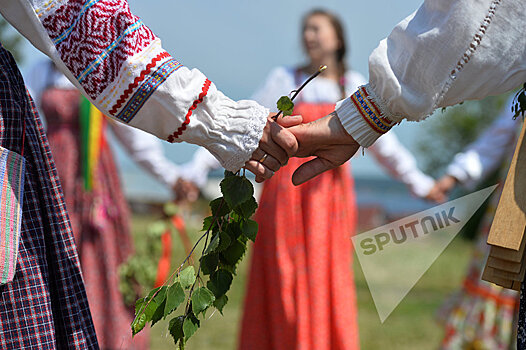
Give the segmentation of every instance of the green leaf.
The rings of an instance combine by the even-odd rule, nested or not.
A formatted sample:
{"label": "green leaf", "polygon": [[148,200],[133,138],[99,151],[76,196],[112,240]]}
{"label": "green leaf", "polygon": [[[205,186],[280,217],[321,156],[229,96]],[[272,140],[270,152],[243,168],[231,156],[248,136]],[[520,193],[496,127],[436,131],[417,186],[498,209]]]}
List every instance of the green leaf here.
{"label": "green leaf", "polygon": [[149,303],[145,304],[144,314],[146,315],[146,322],[147,322],[151,321],[154,314],[156,310],[159,305],[160,304],[153,300],[152,299]]}
{"label": "green leaf", "polygon": [[236,240],[228,249],[221,253],[222,256],[227,263],[231,265],[236,265],[238,262],[243,256],[246,250],[246,246],[242,243]]}
{"label": "green leaf", "polygon": [[229,289],[232,283],[233,277],[231,273],[222,269],[215,271],[211,276],[209,280],[207,286],[213,293],[216,298],[217,298],[225,294]]}
{"label": "green leaf", "polygon": [[226,228],[225,230],[228,234],[229,235],[232,242],[236,240],[242,233],[241,227],[240,226],[240,222],[230,222]]}
{"label": "green leaf", "polygon": [[163,286],[156,289],[156,295],[155,293],[151,293],[151,296],[154,297],[154,301],[158,304],[160,304],[166,297],[167,286]]}
{"label": "green leaf", "polygon": [[224,232],[220,232],[220,240],[219,245],[216,250],[216,251],[220,252],[226,250],[230,245],[232,240],[228,234],[229,233]]}
{"label": "green leaf", "polygon": [[[185,294],[183,289],[180,283],[178,281],[168,288],[165,308],[164,311],[164,319],[175,310],[180,304],[184,302],[185,298]],[[193,279],[195,280],[195,275]]]}
{"label": "green leaf", "polygon": [[[201,287],[195,291],[192,295],[192,308],[195,314],[199,314],[206,309],[212,304],[215,299],[214,295],[210,290],[205,287]],[[185,334],[186,336],[186,331]]]}
{"label": "green leaf", "polygon": [[179,276],[179,280],[182,288],[186,289],[187,288],[194,284],[194,283],[196,279],[195,271],[194,267],[191,265],[189,266],[183,270],[181,272]]}
{"label": "green leaf", "polygon": [[226,201],[230,208],[234,208],[244,202],[248,200],[253,196],[254,192],[253,187],[251,183],[247,178],[240,176],[232,176],[226,178],[222,180],[220,184],[221,190]]}
{"label": "green leaf", "polygon": [[228,214],[230,211],[230,209],[223,197],[219,197],[210,202],[210,207],[212,212],[212,216],[216,216],[221,217]]}
{"label": "green leaf", "polygon": [[205,251],[205,254],[207,254],[214,251],[218,248],[219,244],[220,237],[219,233],[216,233],[213,237],[211,241]]}
{"label": "green leaf", "polygon": [[132,334],[133,336],[140,332],[145,326],[146,324],[146,316],[144,313],[139,316],[135,318],[131,325],[132,330]]}
{"label": "green leaf", "polygon": [[207,230],[213,231],[213,230],[217,225],[217,223],[213,221],[215,220],[213,216],[207,216],[203,221],[203,226],[201,231],[209,231]]}
{"label": "green leaf", "polygon": [[224,295],[221,296],[214,301],[213,306],[217,308],[222,315],[223,315],[223,309],[225,305],[226,305],[228,301],[228,298],[225,293]]}
{"label": "green leaf", "polygon": [[151,319],[152,323],[152,327],[159,321],[164,317],[166,306],[166,299],[164,299],[157,307]]}
{"label": "green leaf", "polygon": [[235,208],[235,212],[239,214],[242,218],[249,219],[254,214],[258,206],[258,205],[254,197],[251,197],[250,199],[241,204],[237,207]]}
{"label": "green leaf", "polygon": [[168,329],[174,340],[174,343],[177,343],[178,340],[182,340],[184,337],[183,325],[185,318],[184,316],[179,316],[170,320]]}
{"label": "green leaf", "polygon": [[219,259],[217,254],[208,254],[201,257],[201,269],[204,275],[208,275],[214,272],[216,269],[218,265],[218,261]]}
{"label": "green leaf", "polygon": [[248,238],[254,242],[255,242],[256,237],[258,232],[258,224],[256,221],[252,220],[248,220],[242,224],[242,230],[244,235]]}
{"label": "green leaf", "polygon": [[277,103],[277,108],[281,111],[282,111],[284,116],[292,115],[294,107],[294,104],[291,99],[287,96],[281,96]]}
{"label": "green leaf", "polygon": [[166,286],[163,286],[150,291],[149,295],[145,298],[138,300],[136,304],[136,314],[139,312],[144,314],[146,318],[146,322],[151,321],[159,305],[162,303],[166,296]]}
{"label": "green leaf", "polygon": [[183,325],[183,331],[185,339],[186,340],[187,340],[196,332],[199,327],[199,322],[196,317],[193,314],[189,314],[185,319]]}
{"label": "green leaf", "polygon": [[147,297],[142,298],[138,299],[137,298],[135,305],[135,315],[139,314],[140,313],[144,312],[144,308],[146,305]]}

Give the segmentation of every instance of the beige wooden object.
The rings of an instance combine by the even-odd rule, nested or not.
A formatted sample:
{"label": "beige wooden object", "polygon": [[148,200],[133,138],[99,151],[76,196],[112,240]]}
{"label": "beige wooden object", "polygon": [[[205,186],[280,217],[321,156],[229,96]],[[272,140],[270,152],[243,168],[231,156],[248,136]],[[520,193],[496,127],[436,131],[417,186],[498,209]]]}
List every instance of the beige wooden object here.
{"label": "beige wooden object", "polygon": [[[525,192],[526,188],[526,142],[524,142],[524,136],[526,128],[523,127],[515,151],[507,176],[502,193],[490,231],[487,243],[493,246],[510,249],[518,252],[523,245],[524,247],[523,237],[524,230],[526,226],[526,196]],[[506,259],[513,261],[520,261],[522,254],[517,259]]]}
{"label": "beige wooden object", "polygon": [[526,271],[526,262],[524,258],[526,245],[525,233],[526,225],[526,151],[525,128],[523,126],[514,154],[490,231],[487,242],[491,245],[489,257],[482,275],[482,279],[510,289],[519,290]]}

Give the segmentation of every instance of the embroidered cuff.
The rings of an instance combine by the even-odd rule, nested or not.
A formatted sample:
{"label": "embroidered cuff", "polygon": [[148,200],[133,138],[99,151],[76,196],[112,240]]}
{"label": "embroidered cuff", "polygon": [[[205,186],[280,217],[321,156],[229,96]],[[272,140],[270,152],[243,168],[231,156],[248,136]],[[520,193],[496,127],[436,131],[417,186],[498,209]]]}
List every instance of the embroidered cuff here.
{"label": "embroidered cuff", "polygon": [[355,93],[348,98],[337,103],[336,110],[342,124],[348,133],[363,147],[368,147],[374,143],[379,137],[391,129],[395,122],[383,115],[375,102],[373,97],[367,92],[365,86],[361,86]]}
{"label": "embroidered cuff", "polygon": [[268,109],[254,103],[254,105],[248,111],[250,118],[247,122],[246,134],[244,136],[241,142],[241,146],[238,151],[231,154],[229,158],[221,162],[223,167],[228,170],[235,172],[242,168],[249,159],[258,146],[259,142],[263,135],[263,130],[267,122],[267,117],[269,113]]}

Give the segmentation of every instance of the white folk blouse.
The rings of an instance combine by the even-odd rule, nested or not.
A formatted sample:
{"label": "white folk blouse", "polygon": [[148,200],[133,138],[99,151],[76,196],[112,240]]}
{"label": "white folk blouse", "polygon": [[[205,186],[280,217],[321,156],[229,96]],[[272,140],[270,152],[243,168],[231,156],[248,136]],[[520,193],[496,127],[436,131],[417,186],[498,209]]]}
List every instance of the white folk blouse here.
{"label": "white folk blouse", "polygon": [[521,0],[426,0],[420,8],[397,25],[386,39],[382,40],[369,59],[369,83],[355,92],[348,98],[338,103],[336,111],[345,128],[361,146],[368,147],[381,135],[403,119],[418,121],[424,119],[437,108],[454,105],[466,100],[478,99],[508,91],[526,82],[526,2]]}
{"label": "white folk blouse", "polygon": [[[171,161],[166,157],[160,140],[156,137],[143,131],[112,120],[109,125],[116,137],[129,154],[133,161],[155,177],[159,181],[171,189],[182,175],[180,167]],[[38,109],[41,110],[41,97],[45,89],[50,87],[64,89],[77,89],[62,73],[53,68],[50,61],[41,61],[33,66],[25,80],[27,86],[35,102]]]}
{"label": "white folk blouse", "polygon": [[221,163],[226,169],[236,171],[242,167],[257,147],[265,125],[268,110],[253,101],[233,101],[222,93],[197,69],[189,70],[163,49],[160,39],[137,17],[132,14],[126,0],[88,0],[84,1],[62,0],[0,0],[0,13],[23,35],[36,47],[51,58],[60,70],[104,114],[117,120],[146,131],[170,142],[188,142],[206,147]]}

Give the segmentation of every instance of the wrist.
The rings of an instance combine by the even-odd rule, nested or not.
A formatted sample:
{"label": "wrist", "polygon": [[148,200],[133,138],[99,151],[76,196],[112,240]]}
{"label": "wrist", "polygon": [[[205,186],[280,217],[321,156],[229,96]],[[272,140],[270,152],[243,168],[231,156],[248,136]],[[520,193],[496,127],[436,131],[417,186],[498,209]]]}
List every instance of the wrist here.
{"label": "wrist", "polygon": [[338,115],[337,111],[333,111],[328,117],[328,123],[329,127],[332,132],[331,138],[337,142],[335,143],[348,144],[358,144],[351,134],[349,134],[343,125]]}

